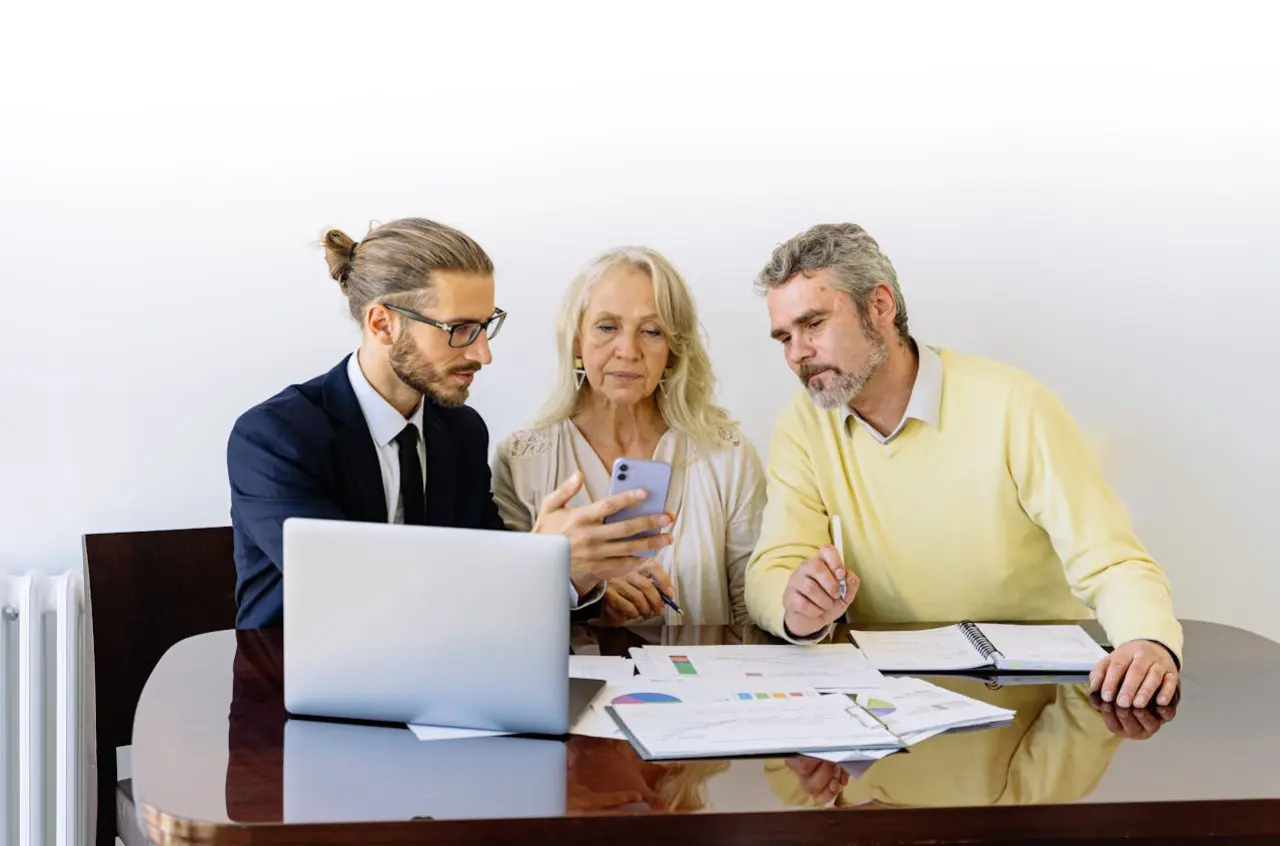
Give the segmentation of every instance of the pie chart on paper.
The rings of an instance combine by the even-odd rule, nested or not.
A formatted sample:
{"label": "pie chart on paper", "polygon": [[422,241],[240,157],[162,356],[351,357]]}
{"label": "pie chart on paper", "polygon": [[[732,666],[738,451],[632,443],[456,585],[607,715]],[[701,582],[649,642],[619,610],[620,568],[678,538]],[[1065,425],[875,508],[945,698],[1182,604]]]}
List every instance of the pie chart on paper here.
{"label": "pie chart on paper", "polygon": [[682,702],[676,697],[667,693],[651,692],[635,692],[621,695],[613,699],[611,704],[615,705],[624,704],[672,703]]}
{"label": "pie chart on paper", "polygon": [[873,697],[868,699],[866,705],[867,710],[877,717],[882,717],[890,715],[896,711],[896,707],[891,702]]}

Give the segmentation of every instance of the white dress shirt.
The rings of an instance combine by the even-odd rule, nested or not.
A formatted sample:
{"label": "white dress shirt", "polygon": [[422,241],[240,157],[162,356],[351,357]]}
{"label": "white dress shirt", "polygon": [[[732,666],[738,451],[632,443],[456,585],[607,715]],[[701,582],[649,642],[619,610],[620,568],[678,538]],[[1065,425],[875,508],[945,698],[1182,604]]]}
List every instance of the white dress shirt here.
{"label": "white dress shirt", "polygon": [[943,368],[940,355],[935,348],[917,342],[918,368],[910,397],[902,418],[894,429],[884,436],[847,405],[841,411],[847,430],[849,419],[856,419],[869,434],[881,444],[888,444],[900,434],[909,420],[916,419],[936,429],[939,425],[943,385]]}
{"label": "white dress shirt", "polygon": [[423,435],[424,404],[421,400],[408,420],[374,389],[360,367],[357,352],[351,355],[348,362],[348,377],[375,445],[386,499],[388,523],[403,524],[403,504],[400,500],[399,446],[395,439],[408,423],[412,423],[418,431],[418,456],[425,486],[426,472],[426,450]]}
{"label": "white dress shirt", "polygon": [[[420,401],[411,416],[407,419],[373,388],[360,367],[357,350],[348,359],[348,377],[376,448],[387,506],[388,523],[403,524],[403,504],[400,500],[399,446],[395,439],[409,422],[415,425],[418,432],[418,455],[425,485],[427,466],[426,446],[423,436],[424,402]],[[605,582],[598,585],[584,597],[580,597],[571,580],[570,589],[571,608],[577,610],[600,601],[604,594]]]}

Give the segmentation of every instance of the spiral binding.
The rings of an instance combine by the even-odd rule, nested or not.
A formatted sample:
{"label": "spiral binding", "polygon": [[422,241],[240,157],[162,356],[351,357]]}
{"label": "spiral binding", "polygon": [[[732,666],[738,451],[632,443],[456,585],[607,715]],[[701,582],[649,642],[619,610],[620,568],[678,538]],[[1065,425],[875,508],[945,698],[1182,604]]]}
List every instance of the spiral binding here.
{"label": "spiral binding", "polygon": [[986,659],[990,659],[991,655],[997,651],[995,647],[972,621],[962,621],[959,626],[964,635],[980,654]]}

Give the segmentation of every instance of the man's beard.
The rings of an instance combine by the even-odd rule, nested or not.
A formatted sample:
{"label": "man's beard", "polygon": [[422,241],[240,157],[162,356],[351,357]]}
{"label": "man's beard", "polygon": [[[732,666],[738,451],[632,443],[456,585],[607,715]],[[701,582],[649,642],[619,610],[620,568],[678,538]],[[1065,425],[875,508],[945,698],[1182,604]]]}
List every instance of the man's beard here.
{"label": "man's beard", "polygon": [[458,373],[476,373],[480,368],[479,364],[468,362],[443,370],[422,359],[408,332],[402,332],[393,343],[389,358],[393,371],[399,379],[437,404],[444,407],[457,407],[465,404],[469,396],[470,385],[457,383],[452,377]]}
{"label": "man's beard", "polygon": [[[872,349],[857,371],[852,373],[846,372],[832,365],[813,363],[801,365],[798,375],[814,402],[823,410],[831,410],[847,406],[863,391],[871,378],[887,360],[887,346],[883,338],[871,328],[863,325],[863,334],[872,345]],[[810,387],[810,378],[825,371],[830,373],[823,388]]]}

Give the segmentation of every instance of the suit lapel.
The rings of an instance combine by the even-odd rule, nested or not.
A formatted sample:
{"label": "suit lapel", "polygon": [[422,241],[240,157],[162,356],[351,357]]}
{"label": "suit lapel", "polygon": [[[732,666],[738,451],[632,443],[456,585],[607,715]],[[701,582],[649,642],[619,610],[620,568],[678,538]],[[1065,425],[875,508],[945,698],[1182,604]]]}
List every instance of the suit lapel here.
{"label": "suit lapel", "polygon": [[345,469],[345,477],[348,482],[347,499],[356,511],[349,516],[353,520],[369,522],[388,522],[386,500],[378,458],[371,434],[347,375],[346,358],[324,378],[323,394],[326,411],[334,418],[338,457]]}
{"label": "suit lapel", "polygon": [[358,426],[344,426],[336,431],[340,451],[347,465],[348,477],[352,482],[351,498],[357,509],[354,519],[369,522],[387,522],[386,494],[383,485],[382,473],[372,438],[366,424]]}
{"label": "suit lapel", "polygon": [[456,507],[457,460],[453,438],[437,411],[428,398],[424,407],[424,440],[427,454],[425,504],[426,524],[436,526],[454,526]]}

